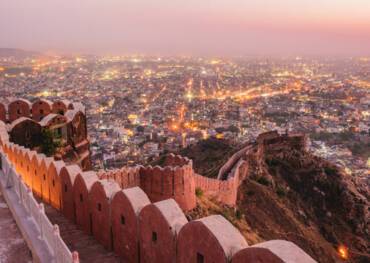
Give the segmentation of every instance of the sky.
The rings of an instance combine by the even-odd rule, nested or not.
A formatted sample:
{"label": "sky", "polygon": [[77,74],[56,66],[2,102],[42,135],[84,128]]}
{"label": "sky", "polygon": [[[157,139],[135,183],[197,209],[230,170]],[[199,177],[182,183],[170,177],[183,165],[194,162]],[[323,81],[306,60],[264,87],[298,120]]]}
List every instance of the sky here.
{"label": "sky", "polygon": [[5,0],[0,0],[0,47],[15,48],[48,52],[106,54],[129,54],[133,53],[159,55],[243,56],[258,55],[258,56],[285,55],[295,56],[301,55],[352,56],[370,56],[370,0]]}

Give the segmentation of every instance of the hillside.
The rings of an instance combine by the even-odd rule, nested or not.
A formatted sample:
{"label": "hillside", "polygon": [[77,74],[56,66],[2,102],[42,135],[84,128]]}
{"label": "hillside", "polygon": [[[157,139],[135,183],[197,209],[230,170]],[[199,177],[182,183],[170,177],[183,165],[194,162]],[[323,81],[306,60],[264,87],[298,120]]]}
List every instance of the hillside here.
{"label": "hillside", "polygon": [[33,57],[37,57],[42,56],[42,54],[37,52],[31,51],[26,51],[21,49],[9,48],[0,48],[0,58],[10,58],[23,59]]}
{"label": "hillside", "polygon": [[193,160],[193,165],[194,169],[197,173],[207,177],[213,178],[217,177],[218,172],[221,167],[231,156],[235,152],[241,148],[230,144],[227,140],[211,137],[208,139],[199,141],[197,144],[193,145],[181,150],[178,154],[185,156]]}
{"label": "hillside", "polygon": [[[349,248],[349,258],[347,262],[368,262],[369,258],[366,253],[369,249],[367,240],[369,240],[369,203],[368,196],[361,195],[356,189],[353,179],[328,162],[315,156],[303,149],[281,147],[277,150],[255,146],[256,147],[243,158],[247,162],[249,167],[244,179],[239,188],[237,206],[234,210],[210,200],[198,193],[198,207],[188,214],[192,218],[216,212],[224,214],[237,226],[246,238],[250,245],[262,240],[279,239],[291,240],[320,262],[340,262],[337,250],[340,245],[344,245]],[[228,153],[221,148],[218,156],[223,157]],[[194,156],[194,163],[202,163]],[[212,164],[206,163],[207,168]]]}

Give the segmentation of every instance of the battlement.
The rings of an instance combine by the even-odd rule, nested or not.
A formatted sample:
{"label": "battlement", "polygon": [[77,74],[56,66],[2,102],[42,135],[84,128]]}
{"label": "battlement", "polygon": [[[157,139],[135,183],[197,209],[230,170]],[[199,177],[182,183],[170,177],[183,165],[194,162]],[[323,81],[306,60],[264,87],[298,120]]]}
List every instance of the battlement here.
{"label": "battlement", "polygon": [[79,103],[74,103],[63,100],[58,100],[53,103],[47,100],[39,99],[32,103],[23,99],[16,99],[7,104],[0,103],[0,121],[4,123],[9,136],[9,140],[17,144],[28,148],[37,150],[42,144],[43,130],[49,130],[62,144],[64,149],[60,158],[68,162],[71,156],[79,155],[79,158],[74,162],[78,163],[85,171],[91,167],[90,159],[89,144],[87,137],[86,119],[84,107]]}
{"label": "battlement", "polygon": [[67,164],[31,150],[10,141],[6,125],[0,121],[0,153],[2,166],[9,166],[20,176],[21,180],[34,194],[60,211],[87,233],[93,235],[107,250],[113,250],[125,262],[166,262],[207,262],[215,259],[222,263],[254,262],[258,258],[259,262],[297,262],[310,263],[315,261],[297,246],[287,241],[278,240],[261,243],[250,247],[241,234],[232,224],[220,215],[214,215],[189,222],[182,211],[195,207],[195,187],[203,187],[207,193],[222,197],[225,202],[233,203],[236,199],[236,191],[244,163],[240,162],[232,169],[226,180],[208,179],[198,179],[202,176],[194,174],[191,161],[179,156],[169,155],[164,167],[144,167],[140,166],[99,173],[92,171],[83,172],[79,166]]}
{"label": "battlement", "polygon": [[119,169],[107,171],[99,171],[97,176],[101,179],[113,179],[123,189],[131,187],[138,186],[146,193],[152,202],[160,201],[170,198],[174,198],[185,212],[196,207],[196,188],[201,189],[204,194],[219,201],[220,202],[232,206],[236,205],[238,187],[240,183],[240,179],[244,173],[245,162],[238,163],[230,172],[226,180],[222,180],[205,177],[194,172],[191,159],[173,154],[168,154],[165,159],[163,167],[159,166],[154,167],[150,166],[123,167]]}
{"label": "battlement", "polygon": [[[135,263],[139,262],[190,262],[198,261],[205,262],[217,258],[217,262],[254,262],[255,257],[261,262],[305,262],[310,263],[315,261],[297,246],[290,242],[279,240],[262,243],[249,247],[241,233],[228,221],[220,215],[214,215],[189,222],[176,201],[172,198],[157,202],[151,203],[144,191],[137,187],[121,189],[115,181],[108,179],[99,179],[95,171],[83,172],[77,165],[66,165],[62,162],[57,162],[8,141],[0,130],[0,139],[2,164],[10,163],[29,188],[45,202],[50,204],[81,227],[85,231],[93,236],[105,247],[116,252],[123,261]],[[42,187],[38,189],[40,179]]]}
{"label": "battlement", "polygon": [[61,115],[65,115],[67,111],[71,110],[75,110],[80,111],[85,115],[85,110],[81,103],[76,103],[65,100],[57,100],[53,102],[41,98],[36,100],[32,104],[29,100],[21,99],[14,99],[8,103],[4,103],[0,102],[0,120],[6,123],[11,123],[16,120],[22,117],[30,118],[38,122],[48,115],[52,113]]}
{"label": "battlement", "polygon": [[306,135],[301,133],[292,133],[280,134],[276,131],[273,131],[260,134],[257,139],[258,146],[258,150],[262,153],[270,153],[279,152],[283,150],[293,150],[293,149],[301,151],[305,151],[307,148],[307,143],[308,139]]}
{"label": "battlement", "polygon": [[193,209],[196,205],[195,191],[194,176],[194,172],[192,166],[192,161],[181,156],[170,154],[165,158],[164,167],[156,166],[155,167],[149,166],[122,167],[121,169],[97,172],[100,179],[113,179],[123,190],[130,187],[139,186],[146,193],[152,202],[161,201],[170,198],[175,199],[183,210],[187,211]]}

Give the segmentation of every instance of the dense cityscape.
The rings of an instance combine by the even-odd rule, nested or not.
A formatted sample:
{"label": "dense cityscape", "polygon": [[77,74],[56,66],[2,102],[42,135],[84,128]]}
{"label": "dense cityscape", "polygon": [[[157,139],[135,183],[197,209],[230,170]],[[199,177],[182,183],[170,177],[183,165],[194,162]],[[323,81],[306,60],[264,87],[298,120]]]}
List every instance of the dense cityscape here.
{"label": "dense cityscape", "polygon": [[145,0],[34,1],[20,0],[2,0],[0,6],[0,263],[54,262],[59,263],[110,263],[370,263],[370,0],[264,0],[155,1]]}
{"label": "dense cityscape", "polygon": [[93,56],[57,57],[45,56],[41,58],[33,56],[27,57],[5,57],[0,62],[0,95],[5,102],[20,96],[32,100],[39,98],[50,99],[59,98],[82,102],[86,107],[93,162],[96,170],[106,168],[120,167],[124,165],[144,164],[164,152],[173,152],[210,137],[229,140],[236,145],[255,139],[258,134],[267,130],[290,131],[299,131],[309,134],[311,148],[316,154],[336,163],[350,173],[366,179],[370,163],[369,157],[370,93],[370,58],[328,59],[283,58],[279,59],[247,58],[219,59],[180,57],[153,57],[137,56],[97,57]]}

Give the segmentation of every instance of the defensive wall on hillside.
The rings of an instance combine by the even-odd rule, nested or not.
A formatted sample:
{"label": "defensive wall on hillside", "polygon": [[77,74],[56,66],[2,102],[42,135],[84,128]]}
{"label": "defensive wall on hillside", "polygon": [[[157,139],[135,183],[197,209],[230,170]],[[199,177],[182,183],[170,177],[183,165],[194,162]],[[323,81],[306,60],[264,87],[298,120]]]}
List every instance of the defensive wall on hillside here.
{"label": "defensive wall on hillside", "polygon": [[[190,176],[192,169],[191,161],[177,156],[170,156],[166,163],[173,167],[171,171],[166,168],[129,168],[119,173],[102,173],[98,174],[92,171],[83,172],[78,165],[67,165],[62,161],[57,161],[18,145],[10,142],[8,132],[4,124],[0,123],[0,146],[3,163],[9,162],[31,195],[37,196],[60,211],[68,218],[80,226],[83,230],[92,235],[108,249],[115,251],[125,262],[215,262],[272,262],[316,262],[293,243],[281,240],[270,241],[251,246],[249,246],[239,231],[221,215],[214,215],[189,222],[176,200],[176,192],[181,194],[194,189],[196,185],[194,175]],[[151,195],[153,199],[158,198],[175,197],[153,202],[149,201]],[[148,195],[140,188],[134,185],[139,184],[147,187]],[[192,181],[187,189],[182,179]],[[164,181],[162,174],[169,174],[170,180]],[[142,180],[142,172],[148,177]]]}
{"label": "defensive wall on hillside", "polygon": [[257,143],[247,145],[230,157],[230,159],[221,167],[217,179],[205,177],[196,173],[193,169],[192,161],[185,157],[171,154],[167,155],[164,161],[163,167],[157,166],[147,166],[123,167],[119,169],[107,171],[100,171],[97,176],[101,179],[111,179],[116,181],[121,188],[125,188],[135,186],[141,187],[153,202],[171,198],[175,199],[184,211],[193,209],[196,205],[195,189],[201,189],[204,194],[222,203],[232,206],[236,204],[239,185],[248,174],[248,163],[245,158],[249,152],[257,149],[258,156],[264,156],[265,153],[278,153],[284,149],[297,149],[301,150],[306,148],[306,137],[301,134],[289,134],[281,135],[275,131],[261,134],[257,139]]}
{"label": "defensive wall on hillside", "polygon": [[42,131],[46,129],[50,130],[55,138],[59,140],[63,146],[61,152],[54,158],[61,159],[67,162],[79,163],[83,170],[87,170],[91,168],[89,147],[89,143],[87,135],[85,108],[79,103],[74,103],[64,100],[59,100],[52,102],[42,99],[38,99],[32,103],[23,99],[16,99],[8,103],[0,103],[0,119],[6,126],[9,136],[9,140],[24,147],[37,150],[42,143]]}
{"label": "defensive wall on hillside", "polygon": [[149,166],[121,167],[123,168],[107,171],[99,171],[97,176],[101,179],[111,179],[118,183],[121,188],[136,186],[140,187],[149,197],[153,202],[171,198],[175,199],[183,210],[187,211],[196,207],[196,189],[198,188],[202,190],[204,194],[230,206],[234,206],[237,198],[237,189],[239,185],[239,177],[243,168],[244,162],[237,165],[232,169],[231,174],[226,180],[221,180],[205,177],[194,172],[192,164],[192,161],[185,157],[169,154],[166,157],[163,167],[157,166],[153,167]]}

